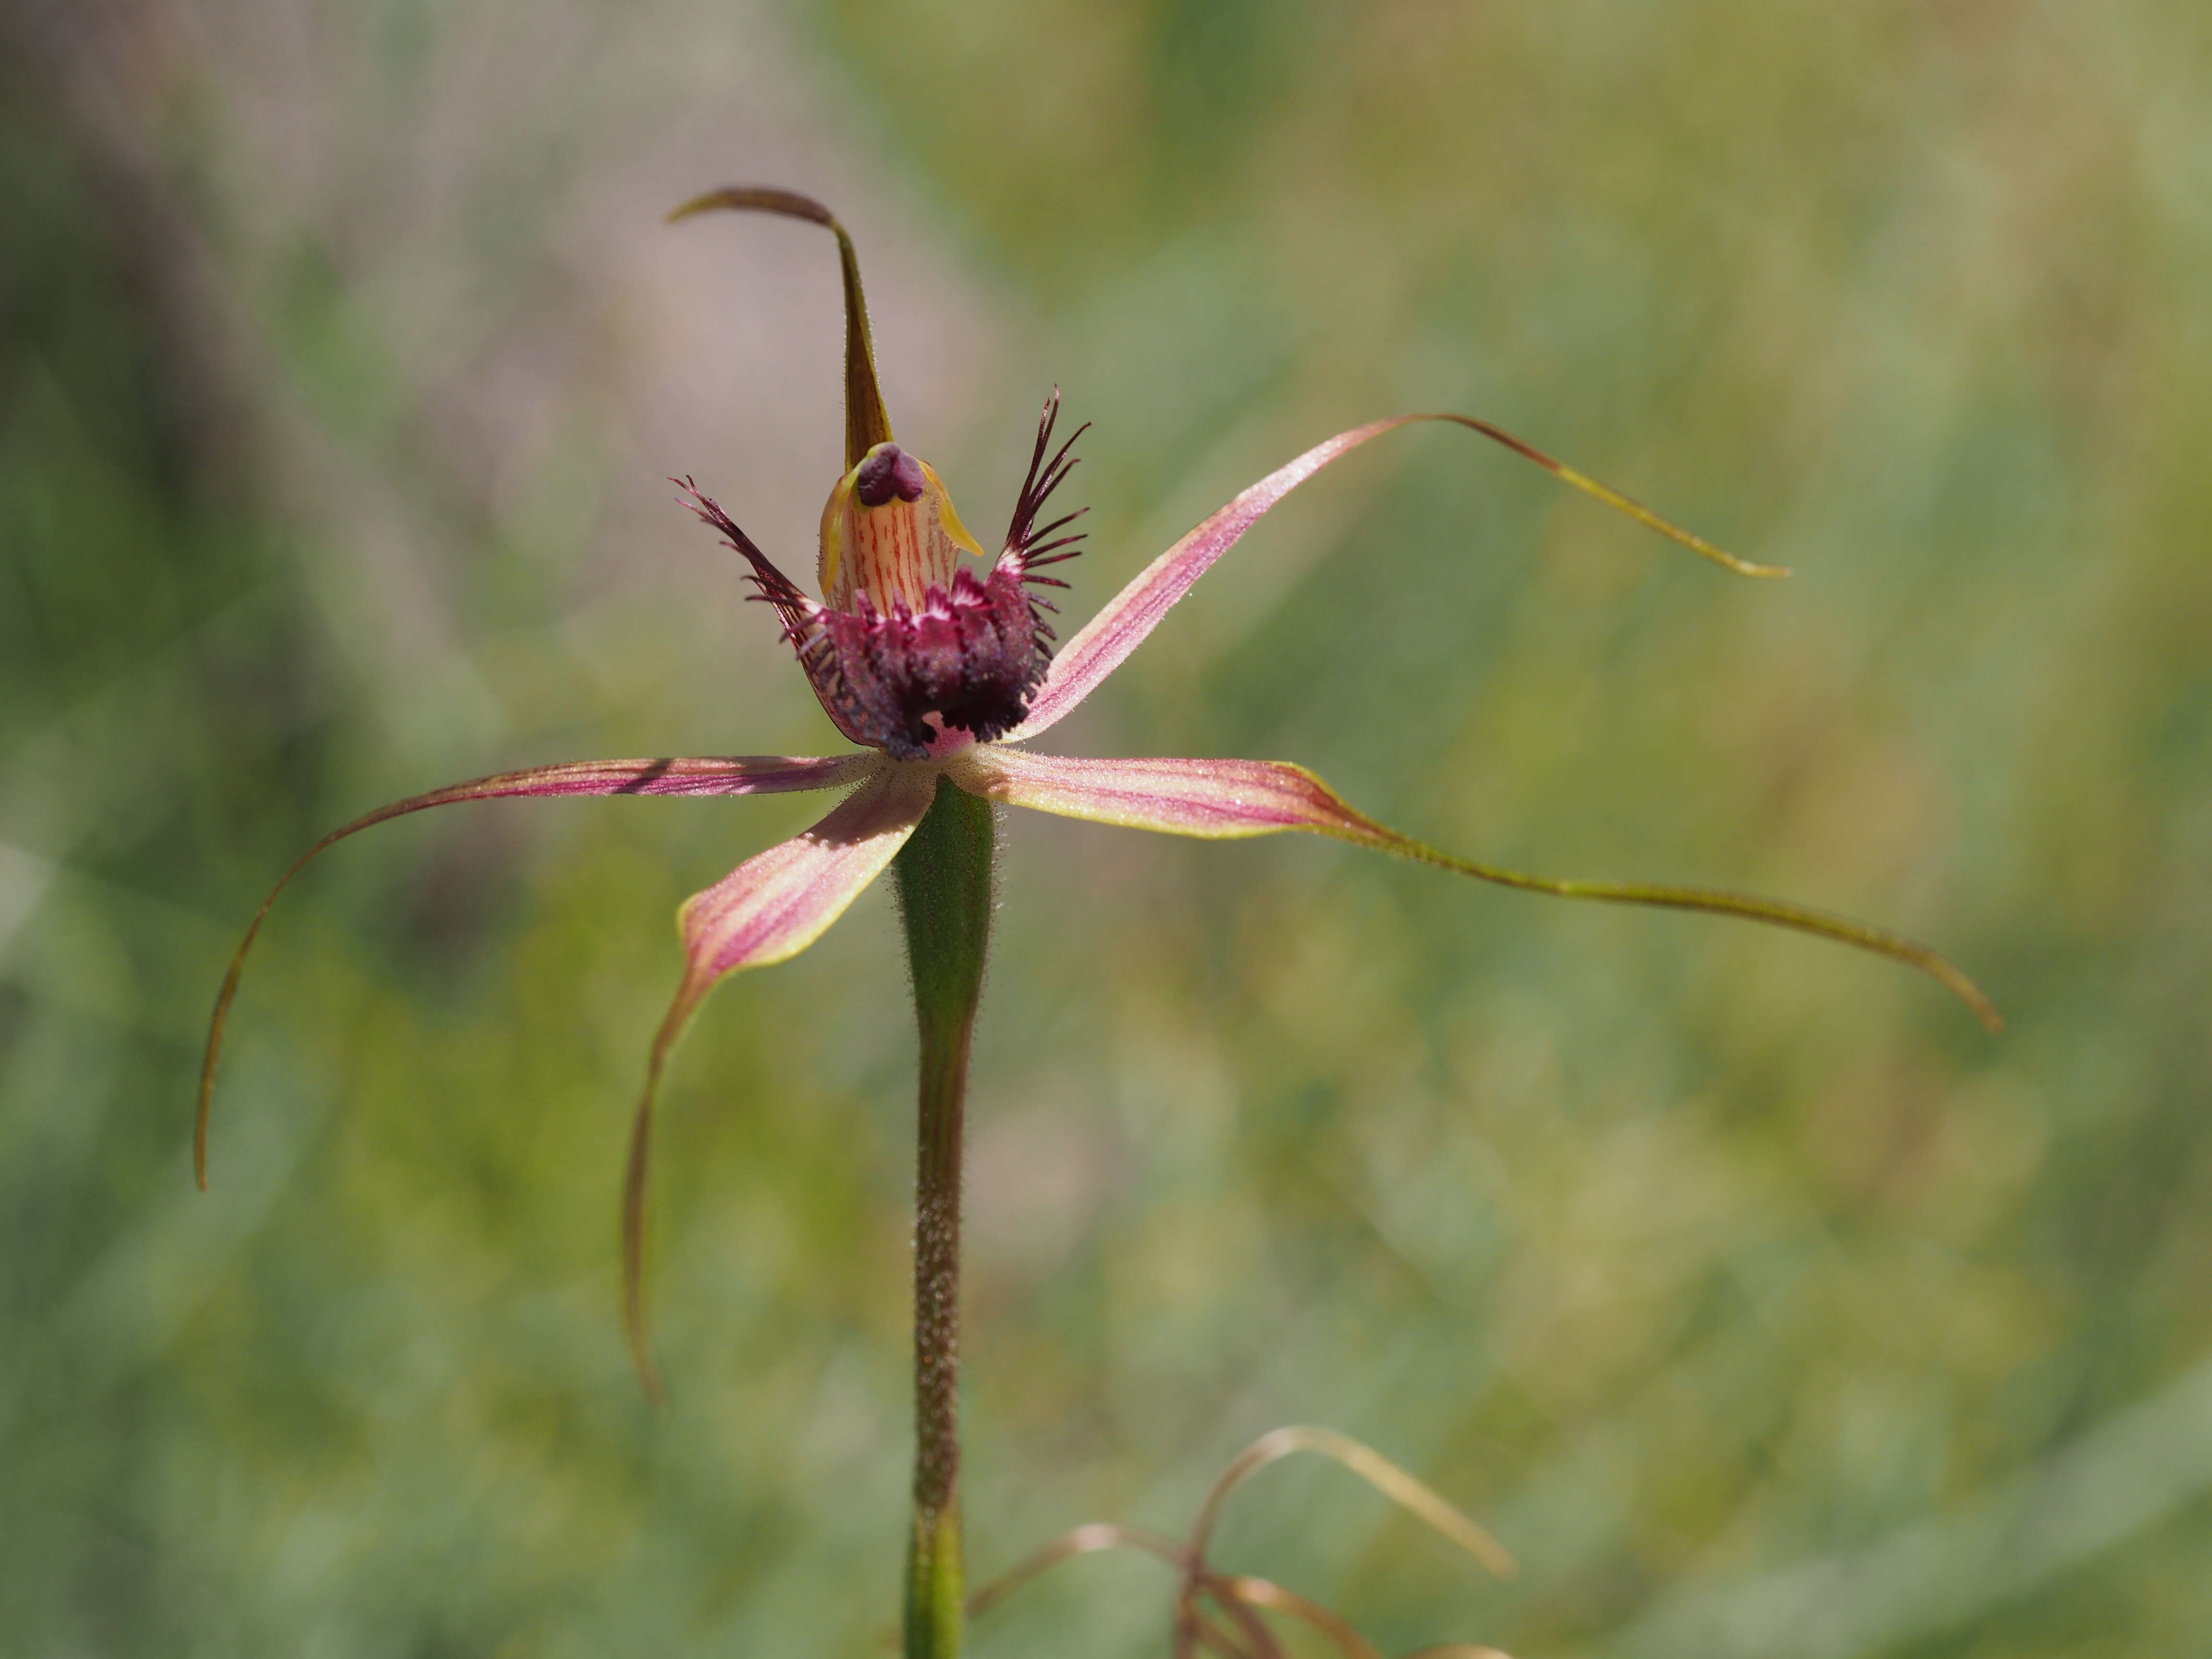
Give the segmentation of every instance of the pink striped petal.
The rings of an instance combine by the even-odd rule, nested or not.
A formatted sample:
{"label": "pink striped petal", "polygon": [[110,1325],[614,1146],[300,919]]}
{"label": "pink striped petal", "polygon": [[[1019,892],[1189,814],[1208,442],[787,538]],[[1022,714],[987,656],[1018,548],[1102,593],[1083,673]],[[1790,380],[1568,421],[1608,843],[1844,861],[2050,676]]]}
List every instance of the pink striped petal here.
{"label": "pink striped petal", "polygon": [[314,844],[280,878],[252,919],[230,964],[215,1006],[204,1059],[194,1145],[196,1177],[203,1190],[207,1185],[207,1141],[212,1094],[228,1012],[239,988],[246,959],[276,898],[309,861],[336,843],[378,823],[426,809],[460,802],[523,796],[735,795],[828,789],[859,781],[884,763],[872,752],[832,757],[747,757],[643,758],[573,762],[495,775],[450,786],[385,805],[335,830]]}
{"label": "pink striped petal", "polygon": [[1771,576],[1788,574],[1778,567],[1753,564],[1733,556],[1492,424],[1453,412],[1406,414],[1368,423],[1323,441],[1249,488],[1176,542],[1116,594],[1055,656],[1022,725],[1003,740],[1016,743],[1039,734],[1066,714],[1133,652],[1197,580],[1279,501],[1322,467],[1376,437],[1411,423],[1436,421],[1455,424],[1487,437],[1549,471],[1564,482],[1725,568],[1744,574]]}
{"label": "pink striped petal", "polygon": [[1288,763],[1238,759],[1089,758],[1043,755],[1002,744],[985,744],[952,757],[945,773],[963,789],[995,800],[1089,821],[1205,838],[1239,838],[1297,830],[1360,836],[1355,826],[1390,834],[1358,816],[1312,774]]}
{"label": "pink striped petal", "polygon": [[885,869],[930,806],[938,783],[935,769],[878,764],[872,776],[812,829],[746,861],[724,879],[686,901],[678,917],[687,959],[684,978],[653,1040],[631,1136],[623,1224],[625,1326],[640,1375],[656,1398],[660,1390],[646,1330],[642,1266],[648,1164],[654,1103],[668,1054],[708,991],[728,973],[787,960],[811,945]]}
{"label": "pink striped petal", "polygon": [[811,830],[750,860],[717,884],[687,900],[679,915],[688,963],[685,994],[695,1000],[718,978],[735,970],[784,961],[810,945],[890,860],[933,799],[936,775],[929,768],[886,765]]}
{"label": "pink striped petal", "polygon": [[1327,440],[1247,489],[1174,544],[1133,579],[1056,653],[1021,725],[1006,741],[1020,741],[1041,733],[1066,715],[1135,649],[1196,580],[1265,514],[1294,488],[1330,462],[1372,439],[1421,416],[1406,416],[1372,422]]}
{"label": "pink striped petal", "polygon": [[1723,890],[1543,878],[1460,860],[1381,824],[1350,806],[1316,775],[1291,763],[1236,759],[1087,759],[1035,754],[988,744],[950,760],[945,773],[959,786],[988,799],[1091,821],[1209,839],[1237,838],[1295,830],[1327,835],[1499,884],[1551,895],[1728,915],[1791,928],[1882,955],[1926,972],[1952,991],[1994,1032],[2002,1022],[1988,999],[1961,970],[1932,949],[1892,933],[1810,907]]}

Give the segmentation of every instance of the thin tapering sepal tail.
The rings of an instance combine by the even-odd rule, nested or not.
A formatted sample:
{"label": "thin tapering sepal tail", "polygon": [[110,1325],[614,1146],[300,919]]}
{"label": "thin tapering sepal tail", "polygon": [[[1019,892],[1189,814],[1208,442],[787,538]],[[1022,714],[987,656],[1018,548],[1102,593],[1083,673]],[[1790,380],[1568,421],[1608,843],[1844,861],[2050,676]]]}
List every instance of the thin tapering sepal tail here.
{"label": "thin tapering sepal tail", "polygon": [[811,945],[887,867],[929,808],[938,781],[924,769],[889,766],[872,756],[866,781],[811,829],[749,860],[721,881],[685,902],[678,918],[685,958],[685,971],[649,1049],[645,1082],[633,1117],[622,1219],[623,1322],[639,1376],[656,1401],[664,1392],[651,1347],[645,1292],[645,1249],[654,1112],[668,1057],[708,992],[731,973],[787,960]]}
{"label": "thin tapering sepal tail", "polygon": [[2002,1029],[2002,1019],[1988,998],[1966,975],[1939,953],[1908,938],[1828,912],[1783,901],[1719,889],[1551,878],[1459,859],[1390,829],[1352,808],[1312,772],[1286,763],[1234,759],[1094,759],[1041,755],[1006,745],[989,745],[960,756],[947,769],[957,783],[991,799],[1072,817],[1208,839],[1237,838],[1293,830],[1328,835],[1508,887],[1558,896],[1699,911],[1759,921],[1812,934],[1891,958],[1929,975],[1960,999],[1991,1032]]}
{"label": "thin tapering sepal tail", "polygon": [[1380,436],[1409,425],[1441,422],[1476,432],[1546,469],[1564,482],[1735,574],[1760,577],[1784,577],[1787,569],[1740,559],[1487,422],[1453,412],[1409,413],[1373,422],[1329,438],[1255,483],[1182,537],[1125,586],[1056,653],[1021,726],[1008,735],[1008,742],[1032,738],[1064,717],[1133,653],[1201,575],[1292,489],[1324,467]]}
{"label": "thin tapering sepal tail", "polygon": [[378,823],[430,808],[465,802],[515,797],[735,795],[828,789],[850,784],[866,775],[876,760],[872,755],[830,757],[752,757],[635,758],[570,762],[471,780],[388,804],[331,832],[304,853],[275,884],[253,917],[232,958],[214,1006],[203,1061],[194,1133],[195,1177],[203,1191],[207,1186],[208,1141],[213,1094],[229,1012],[238,991],[246,961],[276,900],[307,865],[335,844]]}
{"label": "thin tapering sepal tail", "polygon": [[798,192],[776,187],[732,186],[709,191],[683,204],[667,216],[671,222],[713,210],[757,211],[799,219],[830,228],[837,239],[846,311],[846,467],[854,468],[875,445],[891,441],[893,434],[878,380],[872,336],[856,252],[848,232],[824,204]]}

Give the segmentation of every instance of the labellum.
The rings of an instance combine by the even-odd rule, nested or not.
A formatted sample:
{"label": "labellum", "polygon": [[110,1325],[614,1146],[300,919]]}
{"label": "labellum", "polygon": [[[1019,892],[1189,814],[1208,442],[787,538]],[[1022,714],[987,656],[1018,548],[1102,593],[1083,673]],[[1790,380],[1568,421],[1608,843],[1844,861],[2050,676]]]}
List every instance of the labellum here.
{"label": "labellum", "polygon": [[819,603],[800,592],[713,500],[682,481],[696,511],[748,561],[758,598],[773,605],[823,709],[848,739],[908,762],[1000,737],[1020,726],[1050,661],[1054,635],[1044,615],[1054,607],[1035,589],[1066,585],[1039,570],[1075,554],[1080,534],[1059,535],[1081,511],[1039,526],[1043,503],[1075,464],[1068,451],[1083,428],[1053,451],[1057,394],[1044,410],[1030,468],[1000,557],[987,567],[935,470],[890,439],[872,445],[832,490],[822,515]]}

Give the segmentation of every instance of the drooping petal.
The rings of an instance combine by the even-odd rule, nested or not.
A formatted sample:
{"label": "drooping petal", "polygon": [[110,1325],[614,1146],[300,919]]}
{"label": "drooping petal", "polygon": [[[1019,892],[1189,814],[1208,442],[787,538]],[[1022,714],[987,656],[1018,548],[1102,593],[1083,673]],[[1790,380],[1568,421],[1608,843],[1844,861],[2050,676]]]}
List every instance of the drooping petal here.
{"label": "drooping petal", "polygon": [[216,1000],[204,1054],[194,1139],[195,1175],[203,1190],[207,1185],[207,1142],[212,1092],[228,1012],[239,987],[246,957],[275,900],[306,865],[327,848],[363,830],[398,817],[447,804],[520,796],[736,795],[827,789],[857,782],[883,763],[873,753],[831,757],[672,757],[574,762],[496,775],[450,786],[387,805],[331,832],[308,849],[280,878],[254,916],[230,964]]}
{"label": "drooping petal", "polygon": [[1960,998],[1990,1030],[2001,1030],[2002,1019],[1985,995],[1960,969],[1930,948],[1896,934],[1810,907],[1725,890],[1550,878],[1459,860],[1381,824],[1349,805],[1313,773],[1291,763],[1237,759],[1090,759],[1038,755],[995,744],[964,752],[949,762],[946,772],[963,787],[996,800],[1091,821],[1204,838],[1237,838],[1298,830],[1334,836],[1502,885],[1556,896],[1730,915],[1790,928],[1883,955],[1929,974]]}
{"label": "drooping petal", "polygon": [[653,1039],[630,1139],[623,1228],[624,1322],[637,1367],[650,1392],[659,1392],[645,1325],[642,1265],[647,1173],[654,1103],[669,1053],[709,989],[728,973],[787,960],[811,945],[889,865],[930,806],[937,784],[934,769],[878,763],[869,780],[811,830],[746,861],[724,879],[687,901],[678,916],[687,965],[676,994]]}
{"label": "drooping petal", "polygon": [[1747,575],[1779,576],[1787,570],[1740,560],[1488,422],[1447,411],[1390,416],[1350,430],[1321,443],[1249,488],[1181,538],[1123,588],[1056,654],[1022,725],[1008,739],[1018,742],[1038,734],[1063,717],[1128,656],[1206,570],[1291,490],[1327,465],[1380,435],[1412,423],[1436,421],[1459,425],[1494,441],[1548,470],[1563,481],[1727,568]]}

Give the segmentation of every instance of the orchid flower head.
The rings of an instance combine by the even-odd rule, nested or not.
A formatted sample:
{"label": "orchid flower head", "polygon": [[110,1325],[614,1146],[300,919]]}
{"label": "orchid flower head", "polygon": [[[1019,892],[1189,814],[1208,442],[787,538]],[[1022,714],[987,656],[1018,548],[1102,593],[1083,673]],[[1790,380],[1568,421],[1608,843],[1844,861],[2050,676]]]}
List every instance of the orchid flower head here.
{"label": "orchid flower head", "polygon": [[681,480],[696,512],[749,562],[757,597],[773,605],[824,711],[847,738],[905,762],[923,759],[953,731],[988,742],[1018,726],[1046,671],[1054,635],[1044,616],[1053,606],[1036,588],[1066,585],[1040,570],[1074,554],[1080,535],[1058,536],[1079,512],[1040,525],[1041,509],[1074,464],[1070,452],[1081,430],[1052,451],[1058,394],[1046,405],[1029,472],[1000,554],[991,561],[964,526],[936,469],[895,441],[877,380],[863,286],[848,234],[821,204],[785,191],[740,188],[710,191],[675,210],[672,221],[715,209],[765,211],[823,223],[839,237],[848,333],[846,471],[831,489],[821,517],[817,599],[805,596],[711,499]]}
{"label": "orchid flower head", "polygon": [[1035,588],[1066,585],[1041,570],[1076,553],[1080,533],[1054,537],[1080,513],[1038,526],[1039,510],[1073,465],[1071,437],[1048,458],[1057,415],[1056,393],[1042,416],[1030,471],[1001,555],[984,570],[959,562],[963,553],[982,558],[934,470],[890,440],[873,446],[833,489],[822,515],[819,602],[801,592],[717,503],[687,479],[679,481],[695,512],[748,562],[757,597],[773,606],[823,708],[847,738],[902,761],[921,761],[958,732],[972,741],[993,741],[1020,723],[1048,667],[1054,635],[1044,614],[1055,607]]}
{"label": "orchid flower head", "polygon": [[573,762],[488,776],[389,804],[330,833],[288,871],[251,923],[217,996],[202,1073],[194,1155],[204,1187],[210,1106],[225,1027],[246,957],[278,892],[319,852],[370,825],[438,805],[507,796],[726,795],[845,789],[842,801],[805,833],[749,859],[680,908],[683,975],[650,1047],[630,1134],[623,1226],[625,1325],[641,1376],[658,1393],[643,1313],[643,1237],[654,1103],[670,1051],[708,991],[730,973],[782,961],[806,948],[888,867],[944,788],[1063,816],[1211,840],[1297,830],[1334,837],[1509,887],[1549,894],[1729,915],[1776,924],[1884,955],[1930,974],[1996,1030],[1997,1013],[1972,981],[1934,950],[1891,933],[1807,906],[1715,889],[1557,879],[1462,860],[1380,823],[1346,803],[1314,774],[1284,761],[1190,758],[1092,759],[1039,753],[1026,745],[1068,714],[1135,650],[1199,579],[1300,483],[1378,437],[1420,422],[1456,425],[1504,446],[1576,489],[1734,573],[1765,578],[1788,573],[1736,558],[1492,423],[1456,413],[1401,413],[1353,428],[1318,443],[1237,495],[1157,557],[1057,649],[1046,591],[1066,586],[1047,570],[1080,552],[1079,509],[1062,513],[1051,503],[1074,466],[1075,434],[1058,440],[1059,392],[1048,399],[1000,551],[988,557],[965,527],[938,471],[895,438],[879,387],[858,261],[849,234],[822,204],[787,190],[744,186],[710,191],[675,210],[678,220],[716,209],[771,213],[829,228],[839,244],[846,319],[844,460],[823,511],[815,595],[792,580],[713,498],[680,479],[689,506],[741,556],[830,720],[855,748],[840,756],[700,757]]}

